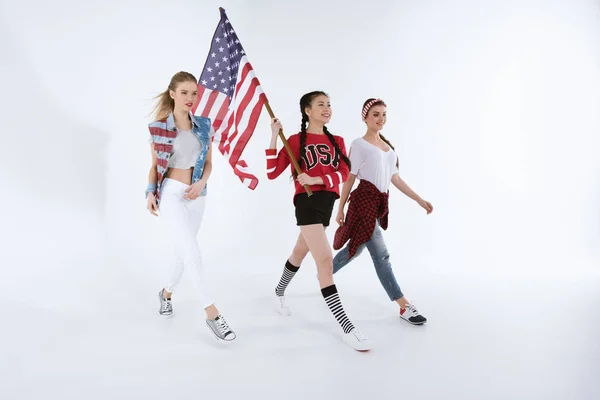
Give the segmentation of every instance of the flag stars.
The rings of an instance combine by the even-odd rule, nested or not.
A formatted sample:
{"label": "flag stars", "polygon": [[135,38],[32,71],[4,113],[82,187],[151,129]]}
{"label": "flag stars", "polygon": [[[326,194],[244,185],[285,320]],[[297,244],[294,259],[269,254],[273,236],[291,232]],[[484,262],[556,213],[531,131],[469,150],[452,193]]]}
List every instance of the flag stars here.
{"label": "flag stars", "polygon": [[230,97],[235,95],[235,91],[240,67],[241,59],[246,54],[242,47],[236,32],[233,28],[228,20],[222,20],[211,45],[207,62],[204,67],[205,69],[200,79],[200,83],[209,90],[214,90],[224,94]]}

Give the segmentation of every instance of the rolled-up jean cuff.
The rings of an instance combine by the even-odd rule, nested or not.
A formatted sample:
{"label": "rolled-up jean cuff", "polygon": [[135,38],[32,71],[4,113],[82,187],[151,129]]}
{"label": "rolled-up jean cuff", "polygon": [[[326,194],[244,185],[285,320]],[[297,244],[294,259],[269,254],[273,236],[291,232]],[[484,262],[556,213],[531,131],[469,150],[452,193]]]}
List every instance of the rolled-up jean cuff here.
{"label": "rolled-up jean cuff", "polygon": [[155,184],[148,184],[148,185],[145,191],[145,196],[147,199],[148,193],[155,193],[156,191],[157,185]]}

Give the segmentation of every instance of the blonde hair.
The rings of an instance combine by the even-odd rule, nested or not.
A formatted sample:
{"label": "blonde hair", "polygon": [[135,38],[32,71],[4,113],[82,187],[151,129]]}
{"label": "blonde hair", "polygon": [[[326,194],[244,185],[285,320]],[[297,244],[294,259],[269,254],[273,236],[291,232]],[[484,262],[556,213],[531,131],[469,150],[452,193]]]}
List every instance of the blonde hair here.
{"label": "blonde hair", "polygon": [[168,87],[165,91],[154,97],[156,101],[151,114],[154,121],[165,120],[174,109],[174,101],[170,95],[170,90],[175,91],[179,85],[179,84],[190,81],[197,83],[196,77],[190,73],[184,71],[180,71],[173,75],[171,79]]}

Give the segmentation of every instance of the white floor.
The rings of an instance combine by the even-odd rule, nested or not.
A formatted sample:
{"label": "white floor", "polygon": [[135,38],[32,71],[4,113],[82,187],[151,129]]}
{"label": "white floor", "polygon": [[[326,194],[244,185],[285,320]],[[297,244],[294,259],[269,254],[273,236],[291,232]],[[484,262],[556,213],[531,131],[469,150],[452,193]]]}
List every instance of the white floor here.
{"label": "white floor", "polygon": [[494,275],[486,271],[458,275],[447,267],[435,273],[396,268],[402,288],[429,320],[426,326],[414,327],[399,319],[395,305],[387,300],[366,255],[335,276],[343,303],[351,319],[375,343],[371,353],[355,352],[340,341],[340,329],[324,304],[310,263],[297,275],[287,292],[294,316],[284,318],[273,313],[269,298],[282,266],[274,265],[271,273],[253,273],[252,264],[237,267],[238,274],[223,273],[215,283],[220,308],[238,334],[235,344],[218,343],[207,330],[187,280],[178,297],[174,297],[175,315],[170,320],[158,316],[157,285],[153,278],[128,276],[127,258],[102,268],[105,259],[71,259],[68,268],[73,284],[57,280],[37,283],[38,302],[27,300],[27,283],[20,292],[10,282],[0,296],[4,313],[0,339],[0,391],[3,399],[229,399],[252,398],[283,399],[360,399],[375,398],[432,399],[537,399],[592,400],[600,398],[600,317],[597,310],[600,299],[599,275],[583,274],[566,276]]}

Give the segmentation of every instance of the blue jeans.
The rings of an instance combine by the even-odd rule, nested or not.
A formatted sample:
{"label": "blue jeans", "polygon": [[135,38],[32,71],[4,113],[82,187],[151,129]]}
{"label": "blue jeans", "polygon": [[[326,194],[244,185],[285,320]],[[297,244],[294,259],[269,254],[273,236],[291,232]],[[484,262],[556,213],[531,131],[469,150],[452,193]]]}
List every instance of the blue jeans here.
{"label": "blue jeans", "polygon": [[391,301],[396,301],[404,296],[395,278],[389,258],[390,256],[383,238],[382,231],[377,221],[372,238],[367,242],[359,246],[355,254],[352,259],[348,259],[349,255],[349,249],[347,245],[337,253],[333,260],[333,272],[334,274],[361,254],[366,246],[371,256],[377,274],[381,284],[387,293]]}

